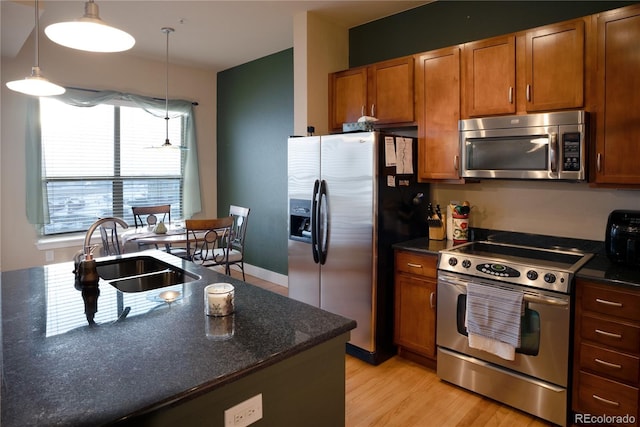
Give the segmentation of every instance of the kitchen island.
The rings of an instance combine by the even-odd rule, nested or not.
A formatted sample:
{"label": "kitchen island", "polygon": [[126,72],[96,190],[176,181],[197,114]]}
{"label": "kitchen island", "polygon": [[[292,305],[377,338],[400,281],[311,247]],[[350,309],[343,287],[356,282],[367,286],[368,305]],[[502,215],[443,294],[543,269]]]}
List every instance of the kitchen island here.
{"label": "kitchen island", "polygon": [[[263,417],[256,426],[344,426],[345,400],[345,346],[355,322],[237,280],[159,251],[146,251],[152,256],[186,271],[190,278],[186,283],[150,291],[131,293],[118,291],[109,283],[101,282],[94,325],[88,324],[82,294],[74,287],[73,262],[2,273],[1,291],[2,309],[2,365],[1,423],[4,427],[34,425],[87,426],[114,425],[196,425],[225,426],[224,411],[254,396],[261,396]],[[235,286],[235,314],[222,318],[209,318],[204,313],[203,288],[213,282],[228,282]],[[169,303],[159,294],[166,290],[174,290],[178,297]]]}

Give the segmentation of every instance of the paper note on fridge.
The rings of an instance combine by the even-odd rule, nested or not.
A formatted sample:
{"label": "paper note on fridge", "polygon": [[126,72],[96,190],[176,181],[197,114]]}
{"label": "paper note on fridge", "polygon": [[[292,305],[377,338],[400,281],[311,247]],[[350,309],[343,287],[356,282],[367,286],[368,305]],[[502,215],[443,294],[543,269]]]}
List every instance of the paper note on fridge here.
{"label": "paper note on fridge", "polygon": [[410,138],[397,137],[396,140],[396,174],[413,174],[413,157],[412,159],[413,151],[413,140]]}
{"label": "paper note on fridge", "polygon": [[391,167],[396,165],[396,150],[394,142],[394,137],[386,136],[384,141],[385,147],[385,167]]}

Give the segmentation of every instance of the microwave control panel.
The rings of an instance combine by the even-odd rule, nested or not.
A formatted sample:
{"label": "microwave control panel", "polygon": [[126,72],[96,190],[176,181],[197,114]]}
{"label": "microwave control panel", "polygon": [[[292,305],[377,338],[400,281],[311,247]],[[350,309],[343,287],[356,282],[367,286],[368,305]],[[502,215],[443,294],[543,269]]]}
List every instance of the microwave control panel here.
{"label": "microwave control panel", "polygon": [[581,169],[581,154],[580,149],[581,145],[580,140],[580,133],[576,132],[564,133],[562,136],[562,162],[564,171],[572,171],[579,172]]}

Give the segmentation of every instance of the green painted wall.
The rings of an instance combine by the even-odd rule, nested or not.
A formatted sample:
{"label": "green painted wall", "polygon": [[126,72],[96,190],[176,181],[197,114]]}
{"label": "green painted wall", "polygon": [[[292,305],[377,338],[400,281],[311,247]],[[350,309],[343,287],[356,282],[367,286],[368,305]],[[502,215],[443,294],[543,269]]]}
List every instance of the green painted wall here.
{"label": "green painted wall", "polygon": [[[252,211],[249,224],[246,261],[250,264],[282,274],[287,274],[286,199],[287,138],[293,131],[293,49],[285,51],[218,73],[218,215],[226,214],[230,203],[251,207]],[[517,31],[599,12],[639,2],[605,1],[439,1],[351,29],[349,33],[350,63],[352,67]]]}
{"label": "green painted wall", "polygon": [[398,57],[523,30],[551,23],[588,15],[638,2],[612,1],[475,1],[439,0],[433,3],[353,28],[349,32],[350,67],[358,66]]}
{"label": "green painted wall", "polygon": [[217,118],[218,216],[228,214],[229,205],[234,204],[251,208],[248,225],[245,263],[287,275],[287,233],[286,210],[287,194],[287,138],[293,133],[293,49],[289,49],[219,73],[217,80]]}

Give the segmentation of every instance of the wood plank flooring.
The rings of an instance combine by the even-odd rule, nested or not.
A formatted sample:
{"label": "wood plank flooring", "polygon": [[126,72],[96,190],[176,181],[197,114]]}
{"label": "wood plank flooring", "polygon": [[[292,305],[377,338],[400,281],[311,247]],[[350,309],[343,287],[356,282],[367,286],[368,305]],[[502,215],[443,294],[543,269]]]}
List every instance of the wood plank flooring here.
{"label": "wood plank flooring", "polygon": [[[356,358],[346,355],[346,427],[511,427],[515,426],[540,427],[552,425],[542,420],[440,380],[433,370],[403,358],[396,356],[377,366],[371,365]],[[252,276],[246,275],[247,282],[287,296],[287,288]],[[232,276],[241,279],[241,272],[232,271]]]}

